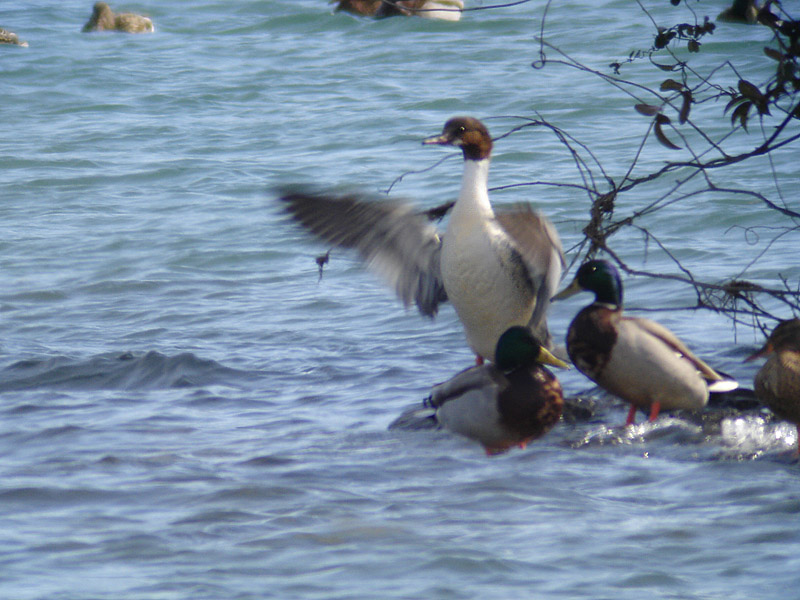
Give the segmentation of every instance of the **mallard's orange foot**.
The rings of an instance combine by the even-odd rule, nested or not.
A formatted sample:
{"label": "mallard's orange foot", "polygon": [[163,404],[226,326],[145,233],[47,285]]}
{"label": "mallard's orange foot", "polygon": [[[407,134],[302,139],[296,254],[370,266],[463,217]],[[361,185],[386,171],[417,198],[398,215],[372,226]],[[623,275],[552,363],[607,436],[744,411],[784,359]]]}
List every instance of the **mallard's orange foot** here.
{"label": "mallard's orange foot", "polygon": [[625,425],[628,426],[634,424],[635,422],[636,413],[637,409],[636,405],[632,404],[631,403],[629,411],[627,416]]}
{"label": "mallard's orange foot", "polygon": [[658,416],[660,412],[661,405],[659,401],[654,401],[651,406],[651,410],[649,418],[649,422],[653,422]]}
{"label": "mallard's orange foot", "polygon": [[797,435],[797,441],[798,449],[797,447],[798,455],[800,455],[800,424],[798,424],[796,425]]}
{"label": "mallard's orange foot", "polygon": [[512,447],[516,444],[512,443],[507,443],[501,446],[485,447],[485,451],[487,456],[493,456],[505,453]]}

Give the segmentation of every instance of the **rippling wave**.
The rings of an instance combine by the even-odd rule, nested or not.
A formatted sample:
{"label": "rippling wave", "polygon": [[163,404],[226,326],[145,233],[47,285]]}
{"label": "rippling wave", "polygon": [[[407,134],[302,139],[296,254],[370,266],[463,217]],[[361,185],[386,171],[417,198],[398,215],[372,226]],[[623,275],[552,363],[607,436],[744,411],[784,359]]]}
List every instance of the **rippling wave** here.
{"label": "rippling wave", "polygon": [[[676,152],[640,140],[649,123],[632,109],[637,100],[555,66],[535,71],[544,1],[466,13],[458,24],[406,18],[377,21],[333,13],[327,0],[111,1],[112,8],[149,14],[157,30],[151,36],[81,35],[93,0],[60,2],[0,2],[0,26],[16,32],[30,47],[0,47],[0,598],[17,600],[430,599],[514,598],[736,600],[794,598],[798,588],[800,490],[794,429],[743,398],[698,415],[676,414],[624,429],[625,406],[594,391],[576,370],[558,376],[572,401],[561,424],[527,448],[487,459],[479,445],[442,431],[388,427],[400,414],[473,360],[451,306],[431,322],[404,308],[351,254],[334,250],[321,281],[314,258],[327,250],[290,226],[270,192],[284,183],[357,188],[434,207],[458,193],[459,157],[420,144],[457,113],[483,118],[497,138],[537,113],[595,150],[611,177],[621,181],[635,155],[641,169],[658,168]],[[797,277],[796,248],[765,242],[775,220],[750,201],[716,196],[683,202],[652,216],[679,257],[717,278],[763,251],[758,278]],[[490,185],[498,205],[529,201],[552,218],[567,249],[581,241],[590,201],[572,188],[514,183],[581,181],[572,157],[549,129],[528,128],[496,140]],[[599,72],[653,41],[654,24],[718,11],[712,4],[644,0],[652,19],[625,0],[550,2],[546,36]],[[741,362],[764,340],[714,314],[669,310],[694,301],[669,282],[630,278],[625,293],[631,308],[666,308],[653,317],[675,331],[696,352],[749,386],[757,365]],[[743,76],[758,75],[768,35],[759,27],[719,26],[692,61],[729,60]],[[787,204],[798,186],[796,158],[790,153],[765,166],[739,165],[725,185],[770,191],[779,172]],[[673,271],[674,264],[631,227],[620,231],[619,248],[654,270]],[[554,306],[549,329],[562,337],[580,302]],[[659,181],[628,203],[646,205],[674,182]],[[643,61],[628,66],[656,86],[665,75]],[[728,116],[714,126],[728,131]]]}
{"label": "rippling wave", "polygon": [[120,354],[99,356],[81,361],[75,361],[66,357],[58,357],[38,360],[28,359],[11,364],[0,371],[0,392],[45,389],[72,390],[148,390],[222,385],[239,386],[246,380],[253,378],[256,374],[228,368],[212,360],[203,360],[191,353],[184,353],[170,357],[155,351],[139,355],[128,352]]}

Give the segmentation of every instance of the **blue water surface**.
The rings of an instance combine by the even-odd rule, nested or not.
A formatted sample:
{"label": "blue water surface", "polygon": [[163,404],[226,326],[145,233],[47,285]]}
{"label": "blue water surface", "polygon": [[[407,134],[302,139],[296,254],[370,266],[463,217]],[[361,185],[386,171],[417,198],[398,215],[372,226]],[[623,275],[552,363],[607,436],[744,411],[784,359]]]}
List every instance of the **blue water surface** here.
{"label": "blue water surface", "polygon": [[[498,137],[535,118],[567,133],[598,183],[651,173],[668,161],[692,158],[645,137],[651,122],[632,107],[655,98],[641,89],[622,91],[595,73],[552,62],[534,70],[545,35],[547,60],[574,60],[603,75],[614,75],[609,65],[651,45],[656,27],[719,13],[725,2],[642,2],[576,0],[549,5],[542,0],[466,13],[457,24],[415,18],[375,21],[333,12],[325,0],[141,1],[111,7],[149,14],[157,27],[154,35],[81,34],[92,2],[34,0],[0,5],[0,24],[29,42],[29,48],[0,47],[0,526],[0,597],[19,600],[472,598],[705,599],[792,598],[800,583],[800,481],[794,428],[761,410],[712,409],[710,418],[672,416],[624,430],[625,406],[601,396],[575,371],[559,374],[567,393],[595,399],[597,411],[567,420],[527,448],[488,459],[478,445],[443,432],[387,429],[396,417],[473,360],[451,307],[431,321],[407,309],[349,253],[334,251],[321,279],[314,258],[328,250],[291,225],[275,201],[275,188],[296,182],[385,194],[429,208],[456,197],[461,171],[459,154],[419,144],[457,113],[480,117]],[[705,282],[744,278],[775,288],[800,278],[793,224],[751,195],[706,192],[676,201],[640,220],[616,235],[610,245],[636,269],[681,275],[674,258]],[[491,179],[497,205],[531,202],[554,221],[572,260],[590,215],[585,175],[554,130],[539,124],[496,140]],[[700,354],[750,387],[757,364],[741,363],[764,339],[755,328],[709,311],[686,311],[698,301],[693,287],[671,280],[626,276],[626,303],[670,327]],[[727,59],[735,68],[713,75],[721,86],[734,86],[741,76],[763,85],[769,29],[720,25],[691,62],[703,74]],[[797,145],[710,175],[716,186],[756,191],[797,211]],[[686,172],[678,171],[615,199],[620,218],[664,196]],[[716,140],[732,131],[723,100],[694,107],[692,117]],[[655,89],[668,76],[645,59],[623,64],[621,75]],[[756,121],[727,140],[729,152],[752,150],[771,130]],[[554,306],[550,328],[560,340],[585,296]],[[666,132],[676,141],[701,148],[699,134],[688,126]],[[466,0],[472,9],[495,3]]]}

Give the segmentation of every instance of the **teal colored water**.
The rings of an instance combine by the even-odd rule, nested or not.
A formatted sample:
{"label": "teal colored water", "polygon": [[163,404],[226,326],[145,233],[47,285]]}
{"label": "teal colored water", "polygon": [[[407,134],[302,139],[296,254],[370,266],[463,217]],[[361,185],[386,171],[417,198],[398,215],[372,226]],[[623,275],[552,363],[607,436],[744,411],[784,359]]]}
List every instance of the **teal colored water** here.
{"label": "teal colored water", "polygon": [[[468,12],[458,24],[401,18],[377,22],[331,12],[325,0],[139,2],[111,7],[149,14],[157,27],[154,35],[80,34],[92,3],[35,1],[0,5],[0,26],[16,32],[30,47],[0,47],[0,323],[0,597],[17,599],[426,598],[744,599],[793,597],[800,582],[800,468],[790,454],[796,443],[794,428],[757,410],[712,409],[707,419],[673,416],[623,431],[625,407],[591,391],[591,383],[574,370],[559,375],[567,392],[596,398],[595,413],[566,420],[527,449],[488,459],[477,444],[441,432],[387,429],[396,417],[473,360],[451,308],[430,321],[403,307],[350,253],[334,251],[321,281],[314,258],[326,250],[289,223],[275,204],[274,187],[294,183],[357,187],[431,207],[455,197],[460,179],[460,156],[419,144],[457,113],[480,117],[498,138],[531,118],[545,119],[591,149],[609,176],[620,181],[636,156],[649,123],[632,105],[654,100],[639,89],[630,96],[592,75],[552,63],[536,70],[544,2]],[[800,277],[792,231],[774,241],[773,229],[793,224],[751,197],[707,193],[675,203],[641,221],[682,263],[710,282],[741,276],[773,287]],[[549,128],[528,126],[496,141],[491,178],[497,205],[530,200],[553,219],[572,258],[590,214],[587,193],[565,185],[506,186],[532,182],[584,184],[571,154]],[[757,365],[741,361],[763,341],[760,333],[707,311],[682,311],[697,302],[693,288],[672,281],[626,277],[626,303],[674,329],[696,352],[749,387]],[[576,1],[550,5],[544,37],[568,55],[605,75],[613,75],[608,65],[651,43],[654,23],[634,3]],[[718,186],[754,190],[797,211],[797,146],[711,175]],[[693,61],[702,70],[728,58],[741,76],[762,83],[766,27],[720,26]],[[612,247],[635,268],[680,275],[672,259],[638,229],[626,228],[612,239]],[[662,196],[681,175],[676,173],[616,199],[620,217]],[[635,171],[642,175],[687,154],[647,141]],[[723,136],[731,127],[722,102],[694,109],[710,135]],[[550,328],[560,339],[586,295],[554,306]],[[666,75],[643,60],[623,67],[622,75],[656,88]],[[644,3],[659,24],[692,18],[664,1]],[[731,139],[731,152],[753,148],[765,135],[755,122]],[[690,3],[697,14],[717,14],[724,2]]]}

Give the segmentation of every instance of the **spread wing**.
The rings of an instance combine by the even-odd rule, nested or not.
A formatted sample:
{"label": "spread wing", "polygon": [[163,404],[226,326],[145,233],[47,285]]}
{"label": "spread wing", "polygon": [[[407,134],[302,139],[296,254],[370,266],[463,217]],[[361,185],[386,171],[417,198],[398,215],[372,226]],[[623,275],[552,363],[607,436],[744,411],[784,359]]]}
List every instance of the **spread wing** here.
{"label": "spread wing", "polygon": [[513,240],[516,249],[521,255],[529,273],[535,291],[536,301],[535,306],[529,325],[537,338],[545,342],[549,339],[545,318],[552,296],[556,293],[565,264],[560,240],[554,227],[547,218],[527,205],[522,205],[506,211],[496,211],[496,220]]}
{"label": "spread wing", "polygon": [[281,198],[292,218],[321,240],[340,247],[357,249],[369,269],[384,277],[407,307],[413,302],[422,314],[433,317],[437,314],[439,303],[447,299],[440,271],[441,238],[426,217],[417,213],[408,205],[397,202],[380,202],[367,200],[354,194],[334,196],[292,189],[285,190]]}

